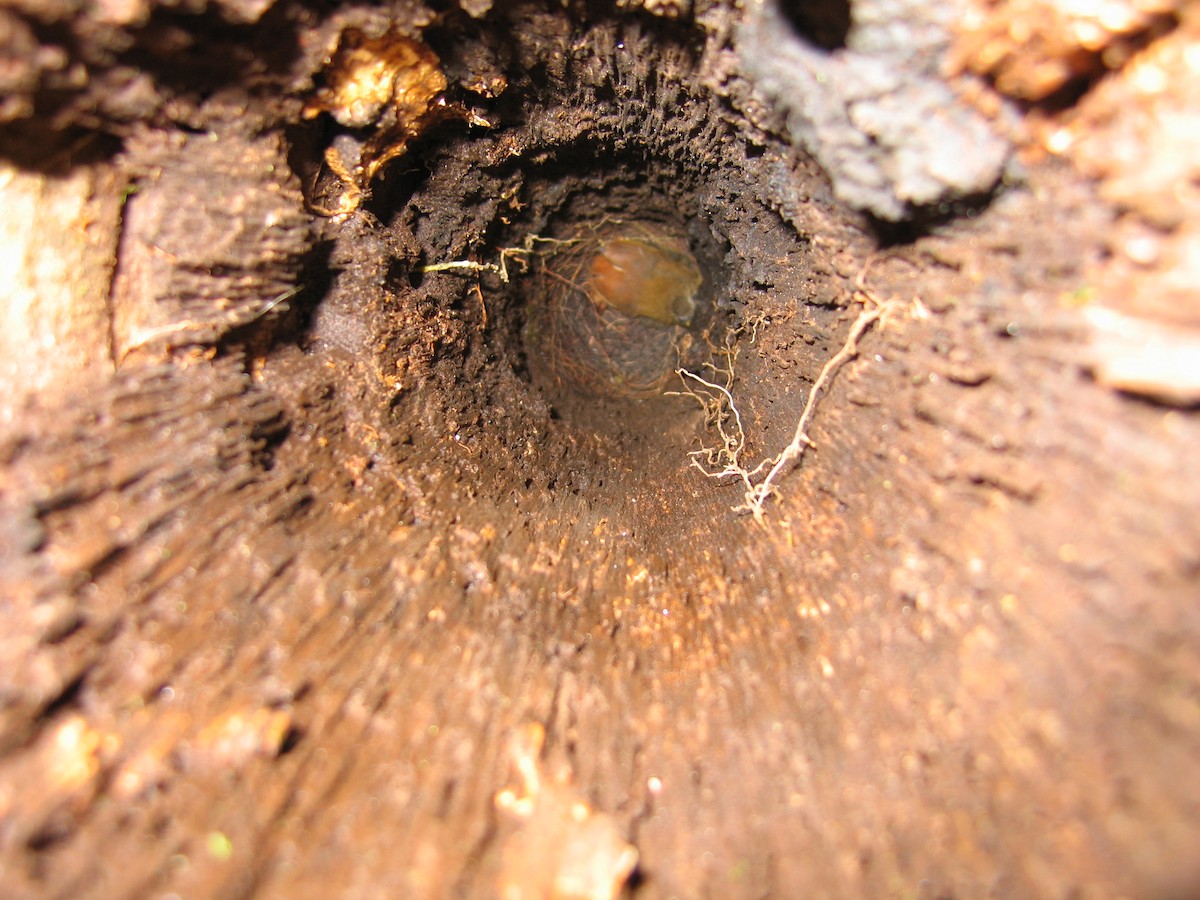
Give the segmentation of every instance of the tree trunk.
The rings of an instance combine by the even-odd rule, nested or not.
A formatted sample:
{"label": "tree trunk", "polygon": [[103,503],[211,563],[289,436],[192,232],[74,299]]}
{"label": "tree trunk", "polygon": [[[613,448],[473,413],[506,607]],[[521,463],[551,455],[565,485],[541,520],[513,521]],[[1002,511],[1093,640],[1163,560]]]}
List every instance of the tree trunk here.
{"label": "tree trunk", "polygon": [[648,0],[602,4],[323,5],[269,0],[68,9],[28,0],[0,10],[9,64],[1,184],[10,259],[0,412],[0,894],[63,896],[1189,896],[1200,887],[1200,607],[1200,483],[1195,272],[1200,151],[1162,129],[1195,115],[1197,17],[1170,5],[1086,32],[1051,0],[735,4]]}

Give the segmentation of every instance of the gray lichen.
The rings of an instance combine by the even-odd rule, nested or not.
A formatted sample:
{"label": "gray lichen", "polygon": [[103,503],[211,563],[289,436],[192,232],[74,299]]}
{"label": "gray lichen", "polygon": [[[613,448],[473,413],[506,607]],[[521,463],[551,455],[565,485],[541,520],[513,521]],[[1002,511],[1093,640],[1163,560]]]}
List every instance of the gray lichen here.
{"label": "gray lichen", "polygon": [[853,22],[844,47],[828,51],[804,40],[773,0],[759,0],[749,6],[736,34],[736,48],[758,91],[783,112],[790,137],[817,159],[829,176],[837,197],[884,220],[897,221],[910,217],[915,211],[990,191],[1000,180],[1011,152],[1007,142],[995,134],[983,116],[960,101],[937,74],[947,43],[942,23],[931,18],[922,5],[911,0],[863,0],[853,6]]}

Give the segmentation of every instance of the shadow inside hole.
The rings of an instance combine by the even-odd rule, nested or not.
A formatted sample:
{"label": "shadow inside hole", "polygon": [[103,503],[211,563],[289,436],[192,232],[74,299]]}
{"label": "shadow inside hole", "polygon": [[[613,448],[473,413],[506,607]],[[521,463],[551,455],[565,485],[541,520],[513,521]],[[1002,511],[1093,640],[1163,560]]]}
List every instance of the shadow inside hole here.
{"label": "shadow inside hole", "polygon": [[784,17],[795,30],[798,36],[826,50],[844,49],[852,23],[851,6],[849,0],[778,0],[779,8]]}

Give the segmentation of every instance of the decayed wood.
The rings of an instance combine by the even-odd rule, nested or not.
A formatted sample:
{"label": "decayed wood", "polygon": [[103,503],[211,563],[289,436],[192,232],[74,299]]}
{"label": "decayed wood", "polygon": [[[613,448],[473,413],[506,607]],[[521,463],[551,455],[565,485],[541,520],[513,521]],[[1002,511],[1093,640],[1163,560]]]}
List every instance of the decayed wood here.
{"label": "decayed wood", "polygon": [[[284,442],[271,472],[250,465],[250,433],[228,421],[278,421],[243,381],[199,368],[146,380],[123,416],[145,424],[125,464],[197,445],[174,465],[146,465],[109,513],[134,524],[162,518],[151,484],[209,486],[205,500],[176,507],[161,535],[85,551],[112,560],[93,580],[123,625],[100,642],[89,620],[60,646],[90,648],[83,685],[5,765],[6,785],[39,783],[37,796],[7,792],[6,851],[14,886],[102,894],[152,887],[208,894],[252,889],[279,895],[325,891],[333,878],[346,893],[490,893],[503,883],[529,883],[600,815],[638,849],[646,890],[656,894],[782,891],[802,882],[863,894],[921,877],[953,891],[1000,879],[1015,892],[1121,884],[1163,887],[1191,829],[1189,794],[1170,773],[1188,765],[1198,733],[1185,701],[1196,624],[1187,599],[1196,545],[1184,470],[1167,496],[1094,491],[1117,475],[1145,487],[1177,464],[1126,449],[1147,418],[1049,362],[1014,361],[1056,342],[1033,339],[966,378],[948,350],[976,353],[996,325],[969,312],[895,323],[831,399],[836,409],[815,428],[816,463],[788,481],[766,532],[729,512],[737,491],[714,492],[680,461],[674,476],[590,441],[563,457],[548,446],[529,463],[540,472],[592,463],[609,474],[603,487],[513,491],[492,449],[488,469],[448,441],[381,473],[356,461],[373,453],[340,424],[334,393],[294,368],[307,425]],[[55,495],[47,543],[64,559],[105,482],[73,450],[65,459],[84,474]],[[514,805],[529,792],[519,768],[531,722],[547,729],[540,780],[583,804],[578,822]],[[618,878],[620,857],[601,842],[576,866],[595,884]],[[770,378],[767,350],[745,356],[747,383]],[[203,410],[175,443],[163,435],[180,410]],[[796,322],[763,331],[764,348],[804,327]],[[61,460],[63,451],[29,455],[25,471]],[[1108,552],[1116,533],[1126,553]]]}
{"label": "decayed wood", "polygon": [[[3,489],[9,513],[10,566],[6,566],[6,659],[2,744],[9,749],[28,740],[32,716],[75,687],[77,678],[95,668],[99,652],[141,600],[184,567],[200,565],[212,550],[195,523],[200,516],[208,536],[241,515],[230,497],[254,484],[264,443],[283,429],[279,406],[268,396],[248,392],[247,378],[235,363],[187,371],[170,367],[143,369],[120,376],[93,397],[69,397],[69,414],[48,418],[48,412],[34,408],[6,437]],[[119,561],[122,574],[107,590],[95,590],[95,580]],[[178,546],[196,540],[194,550]]]}
{"label": "decayed wood", "polygon": [[123,363],[136,354],[159,356],[174,348],[211,344],[238,327],[279,318],[302,287],[296,284],[304,255],[310,250],[309,222],[296,181],[286,166],[286,151],[278,135],[255,137],[230,124],[206,135],[149,136],[133,143],[127,166],[135,170],[123,216],[120,261],[113,290],[112,324],[114,357]]}
{"label": "decayed wood", "polygon": [[[687,26],[620,17],[570,25],[562,15],[517,8],[511,82],[494,127],[432,133],[350,221],[322,223],[315,249],[278,135],[234,128],[223,105],[208,123],[229,145],[196,134],[131,146],[119,165],[149,173],[130,213],[114,303],[123,347],[140,349],[132,322],[172,335],[100,382],[24,405],[0,442],[0,881],[12,896],[594,896],[933,895],[1186,894],[1200,877],[1190,854],[1200,830],[1200,782],[1191,777],[1200,748],[1200,649],[1197,421],[1115,395],[1086,378],[1083,320],[1059,304],[1098,253],[1106,214],[1070,173],[1045,166],[977,215],[882,251],[866,222],[835,204],[816,167],[770,138],[771,116],[718,48],[698,58]],[[831,381],[805,430],[814,443],[756,520],[736,512],[743,490],[690,468],[687,454],[712,436],[688,399],[550,398],[524,360],[540,348],[527,329],[525,282],[422,271],[423,264],[488,257],[524,235],[625,210],[678,217],[706,277],[699,298],[713,320],[741,322],[729,387],[757,459],[786,447],[822,367],[844,345],[864,290],[889,309]],[[463,49],[439,45],[446,71],[462,81],[500,64],[487,39],[460,22]],[[322,296],[311,316],[283,319],[264,305],[300,284],[303,260]],[[186,197],[203,233],[229,238],[192,246],[168,208]]]}
{"label": "decayed wood", "polygon": [[120,206],[116,175],[102,164],[79,165],[69,171],[29,172],[8,163],[0,163],[0,264],[5,276],[0,282],[0,381],[8,386],[0,400],[0,419],[9,420],[25,401],[39,393],[75,389],[100,380],[112,371],[109,293],[116,252]]}

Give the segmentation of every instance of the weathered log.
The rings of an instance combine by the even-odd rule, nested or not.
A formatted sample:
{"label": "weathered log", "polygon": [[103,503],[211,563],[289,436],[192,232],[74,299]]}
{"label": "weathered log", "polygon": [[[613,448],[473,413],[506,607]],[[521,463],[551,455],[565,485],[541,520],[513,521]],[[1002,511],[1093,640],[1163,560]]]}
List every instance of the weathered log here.
{"label": "weathered log", "polygon": [[[1192,851],[1200,834],[1200,608],[1200,470],[1196,414],[1116,393],[1093,379],[1084,302],[1116,213],[1064,162],[1006,168],[1016,113],[984,85],[937,74],[952,41],[939,5],[694,6],[649,1],[612,7],[464,4],[462,10],[217,3],[169,10],[18,10],[43,49],[68,33],[88,79],[72,81],[28,54],[4,149],[29,179],[33,137],[67,126],[121,145],[85,172],[111,214],[89,245],[90,265],[66,302],[57,268],[53,309],[79,309],[87,354],[8,356],[12,399],[0,442],[0,877],[5,896],[766,896],[1189,895],[1200,881]],[[679,327],[689,369],[671,396],[585,388],[605,341],[550,344],[540,327],[563,241],[616,222],[648,222],[686,243],[702,276],[692,324],[641,322],[636,330]],[[930,139],[985,134],[987,153],[947,172]],[[929,132],[893,104],[920,95],[945,117]],[[70,215],[41,219],[23,239],[49,252]],[[129,82],[141,89],[122,105],[97,86]],[[224,52],[237,61],[238,79],[205,68]]]}

